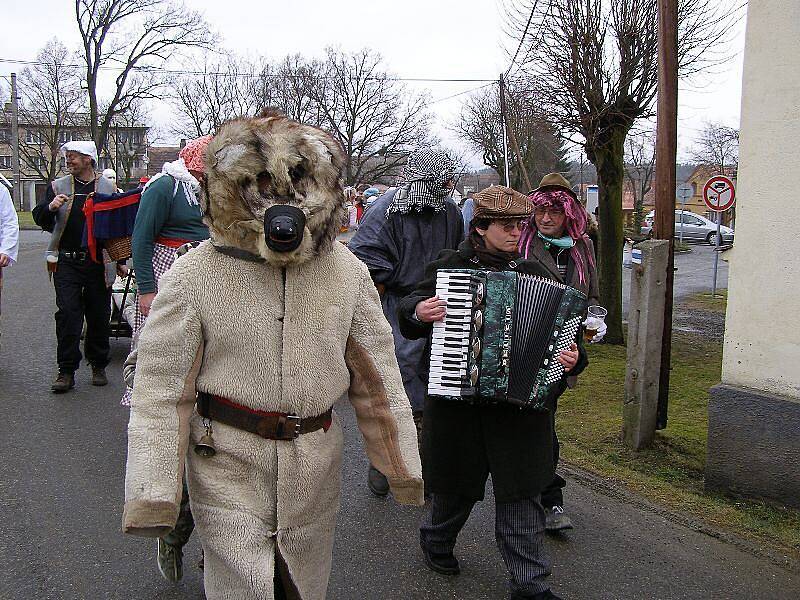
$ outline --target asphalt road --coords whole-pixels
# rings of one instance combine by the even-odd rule
[[[154,565],[154,540],[125,536],[120,532],[125,455],[127,410],[119,406],[121,364],[127,352],[128,340],[112,341],[111,384],[105,388],[90,387],[88,368],[79,370],[74,392],[57,397],[48,392],[54,373],[53,293],[41,261],[46,237],[24,231],[20,263],[5,271],[0,371],[0,599],[181,599],[202,597],[201,572],[194,567],[200,553],[196,536],[187,548],[186,578],[176,586],[161,579]],[[600,492],[593,486],[571,479],[567,495],[568,509],[578,527],[571,534],[547,543],[554,563],[553,589],[569,599],[655,599],[706,598],[795,599],[800,597],[800,574],[677,523],[653,511]],[[416,529],[424,511],[370,496],[365,485],[366,462],[349,405],[342,401],[338,407],[346,429],[343,494],[328,598],[337,600],[366,599],[504,599],[507,579],[493,536],[493,504],[480,502],[462,534],[456,550],[464,572],[452,579],[431,573],[422,565]]]
[[[676,302],[693,294],[712,291],[713,281],[713,268],[716,251],[713,246],[703,243],[689,245],[690,252],[676,254],[673,293]],[[726,289],[728,285],[728,276],[729,268],[728,263],[720,258],[718,263],[717,284],[717,289]],[[631,269],[623,267],[623,313],[627,315],[630,292]]]

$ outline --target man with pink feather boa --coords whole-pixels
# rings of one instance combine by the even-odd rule
[[[589,298],[589,305],[597,304],[599,294],[593,243],[586,233],[588,216],[568,181],[559,173],[550,173],[543,178],[539,187],[528,194],[534,206],[534,213],[521,234],[519,248],[520,254],[527,260],[540,263],[554,278],[579,290]],[[553,481],[542,493],[541,503],[545,507],[546,531],[555,532],[573,528],[571,521],[564,511],[562,490],[566,482],[557,472]],[[558,464],[559,446],[553,422],[553,434],[554,464]],[[591,343],[600,342],[606,332],[606,325],[602,324]],[[569,387],[574,387],[577,378],[571,377],[566,380]],[[550,413],[555,418],[555,409]]]

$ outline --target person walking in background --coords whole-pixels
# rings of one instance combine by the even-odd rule
[[[408,340],[401,335],[397,319],[397,307],[400,299],[412,291],[423,277],[425,265],[436,257],[444,249],[456,249],[463,238],[463,224],[460,211],[450,197],[454,183],[455,162],[444,152],[430,148],[421,148],[411,154],[403,171],[403,182],[377,199],[365,214],[358,231],[348,245],[352,252],[366,264],[380,295],[384,313],[393,330],[395,349],[406,392],[410,400],[418,431],[421,427],[426,383],[419,372],[419,364],[426,344],[425,340]],[[389,489],[387,479],[371,465],[368,476],[368,488],[376,495],[385,496]]]
[[[81,363],[80,341],[84,318],[87,324],[84,348],[86,357],[92,368],[91,385],[103,386],[109,383],[104,370],[108,363],[111,301],[104,265],[93,262],[83,241],[85,222],[83,207],[88,196],[94,192],[112,194],[116,192],[115,184],[95,172],[97,161],[97,149],[93,141],[70,141],[61,147],[69,174],[52,182],[47,188],[44,200],[33,209],[32,216],[37,225],[52,234],[47,254],[48,270],[52,273],[57,307],[55,315],[56,326],[58,375],[51,387],[52,393],[65,393],[76,385],[74,375]]]
[[[148,181],[143,192],[135,223],[132,242],[133,262],[137,283],[137,310],[134,327],[134,335],[139,332],[145,321],[156,293],[158,280],[174,261],[176,249],[187,242],[204,240],[209,237],[208,229],[202,220],[202,212],[199,201],[200,189],[199,179],[204,175],[203,154],[211,138],[210,134],[193,140],[180,150],[178,161],[165,163],[160,173]]]
[[[381,195],[380,190],[375,187],[369,187],[363,192],[362,201],[364,207],[362,213],[367,211],[377,200]]]
[[[112,182],[118,193],[121,193],[123,190],[117,187],[117,179],[116,170],[109,168],[102,170],[102,176]]]
[[[586,233],[588,215],[567,180],[558,173],[550,173],[543,178],[538,188],[532,191],[529,196],[534,206],[534,213],[520,241],[520,251],[524,259],[536,263],[547,271],[550,276],[579,290],[587,296],[589,305],[598,303],[599,293],[593,243]],[[556,473],[552,481],[541,494],[546,513],[546,529],[551,532],[574,528],[573,524],[564,511],[563,489],[567,482]],[[555,427],[556,400],[552,409],[554,465],[559,463],[559,444]],[[604,336],[607,328],[604,322],[591,342],[597,344]],[[574,376],[567,379],[568,386],[573,388],[577,381]]]
[[[462,216],[464,224],[464,231],[467,232],[469,231],[474,211],[474,200],[471,191],[461,207]]]
[[[3,270],[16,262],[18,253],[19,237],[19,227],[17,214],[12,202],[11,197],[8,190],[4,184],[0,181],[0,317],[2,314],[2,302]]]

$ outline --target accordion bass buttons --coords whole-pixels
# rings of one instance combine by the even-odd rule
[[[475,338],[472,344],[472,350],[473,360],[477,361],[479,359],[481,351],[481,342],[480,338]]]
[[[479,370],[477,366],[478,365],[474,365],[471,370],[470,373],[470,380],[471,384],[473,387],[477,386],[479,377]]]

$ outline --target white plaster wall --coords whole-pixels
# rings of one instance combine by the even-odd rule
[[[740,165],[738,179],[735,245],[730,253],[729,294],[723,365],[723,382],[800,399],[800,33],[800,0],[750,0],[748,7],[741,120]]]

